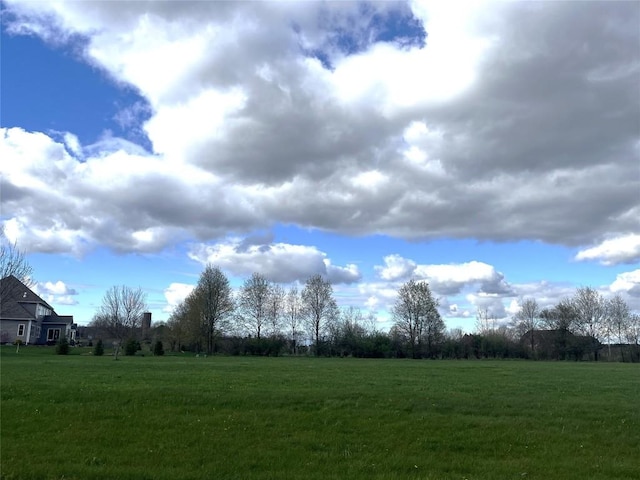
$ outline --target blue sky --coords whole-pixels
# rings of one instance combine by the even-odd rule
[[[547,307],[584,285],[596,286],[606,296],[620,293],[634,310],[640,309],[640,38],[640,5],[628,2],[469,3],[466,8],[448,8],[441,2],[347,3],[91,3],[91,9],[70,3],[3,2],[0,126],[2,224],[7,236],[28,252],[38,291],[62,314],[73,314],[80,324],[89,323],[108,287],[121,284],[143,287],[155,321],[167,320],[175,303],[183,299],[208,261],[221,266],[237,286],[255,270],[287,287],[320,272],[332,281],[340,306],[355,306],[378,315],[380,328],[389,328],[388,309],[400,284],[412,277],[430,282],[448,326],[473,331],[477,308],[486,308],[504,322],[516,312],[523,297],[533,297]]]

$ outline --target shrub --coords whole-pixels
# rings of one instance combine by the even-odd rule
[[[157,356],[161,356],[164,355],[164,351],[162,342],[159,340],[155,342],[153,350],[153,354]]]
[[[69,343],[66,337],[62,336],[56,345],[56,354],[61,355],[67,355],[69,352]]]
[[[134,339],[130,339],[126,342],[125,347],[125,355],[128,356],[133,356],[139,350],[141,350],[141,346],[139,342]]]
[[[93,354],[96,356],[102,356],[104,353],[104,348],[103,343],[101,339],[100,339],[98,340],[97,340],[96,344],[93,350]]]

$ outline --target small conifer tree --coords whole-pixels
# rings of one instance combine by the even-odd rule
[[[139,342],[136,340],[132,338],[127,341],[125,345],[125,355],[130,356],[131,356],[135,355],[138,350],[141,350],[141,346]]]
[[[67,336],[62,336],[56,345],[56,354],[61,355],[67,355],[69,352],[69,343],[66,337]]]
[[[159,340],[157,341],[156,341],[154,345],[153,354],[157,356],[161,356],[164,355],[164,351],[162,342]]]
[[[103,343],[101,339],[99,339],[96,343],[95,347],[94,345],[93,354],[96,356],[102,356],[104,353],[104,348]]]

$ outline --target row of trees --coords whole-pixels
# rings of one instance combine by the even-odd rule
[[[612,355],[611,349],[615,345],[625,344],[625,348],[619,348],[620,359],[625,361],[625,354],[630,355],[635,352],[640,341],[640,316],[632,313],[623,298],[618,294],[608,300],[593,287],[582,287],[577,289],[573,296],[562,300],[551,308],[542,309],[534,298],[529,298],[522,301],[521,308],[511,321],[510,326],[518,337],[525,337],[529,354],[534,357],[541,347],[535,340],[542,340],[540,329],[555,334],[555,357],[564,358],[571,347],[570,342],[589,340],[587,350],[597,361],[602,343],[606,344],[609,359]]]
[[[195,289],[175,310],[167,325],[172,349],[189,348],[210,353],[215,352],[218,340],[225,336],[234,338],[233,352],[272,353],[286,349],[295,354],[309,346],[315,355],[390,356],[393,351],[416,358],[424,356],[436,356],[445,332],[445,325],[437,310],[438,302],[433,296],[426,282],[409,281],[400,288],[394,310],[396,347],[389,336],[376,330],[374,317],[365,318],[361,311],[354,308],[338,309],[331,284],[320,275],[310,277],[300,292],[295,285],[286,291],[257,272],[246,280],[235,297],[224,273],[217,267],[207,265]]]
[[[177,306],[167,323],[156,329],[156,340],[160,339],[173,350],[187,350],[206,353],[251,354],[268,355],[310,353],[317,355],[345,355],[365,357],[460,358],[514,357],[566,359],[598,358],[604,341],[608,347],[608,359],[615,353],[622,361],[640,361],[640,317],[631,313],[619,294],[608,300],[592,287],[579,288],[574,295],[549,308],[541,309],[537,301],[531,298],[522,299],[520,311],[508,322],[498,320],[485,309],[478,309],[475,334],[466,334],[459,330],[447,331],[438,310],[438,303],[427,282],[411,280],[401,286],[391,311],[393,326],[388,333],[377,330],[375,317],[365,315],[357,308],[338,309],[330,282],[318,275],[309,278],[301,290],[294,286],[286,290],[255,272],[235,293],[226,276],[218,267],[208,264],[190,295]],[[108,290],[92,324],[109,332],[112,337],[123,341],[135,333],[146,306],[143,291],[121,286]]]
[[[375,316],[365,317],[360,310],[352,307],[340,310],[337,305],[331,284],[320,275],[311,276],[300,291],[295,285],[287,291],[255,272],[235,294],[226,275],[217,267],[209,264],[202,273],[195,288],[175,309],[166,325],[161,329],[163,340],[174,350],[189,350],[211,354],[220,351],[239,354],[270,354],[311,352],[316,355],[344,355],[368,357],[407,356],[415,357],[437,357],[445,332],[445,325],[437,310],[438,302],[433,296],[426,282],[409,281],[400,288],[397,301],[393,309],[395,325],[392,335],[377,331]],[[91,324],[121,342],[136,335],[146,305],[143,291],[124,286],[116,286],[108,290]]]
[[[255,339],[254,343],[268,345],[267,339],[286,339],[292,352],[296,354],[304,333],[308,333],[313,343],[315,353],[320,356],[325,338],[330,332],[330,326],[338,316],[338,310],[330,283],[319,275],[309,278],[301,292],[294,286],[287,292],[280,286],[269,281],[262,274],[255,273],[247,280],[235,296],[226,275],[217,267],[209,264],[200,276],[198,283],[189,296],[176,307],[167,324],[171,345],[175,349],[187,348],[212,353],[216,351],[216,342],[223,336],[246,336]]]

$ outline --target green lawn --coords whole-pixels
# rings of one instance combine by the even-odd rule
[[[168,356],[164,357],[95,357],[88,355],[55,356],[52,348],[23,347],[17,355],[14,348],[1,347],[1,479],[299,479],[631,479],[640,477],[640,364],[560,363],[513,361],[439,361]]]

